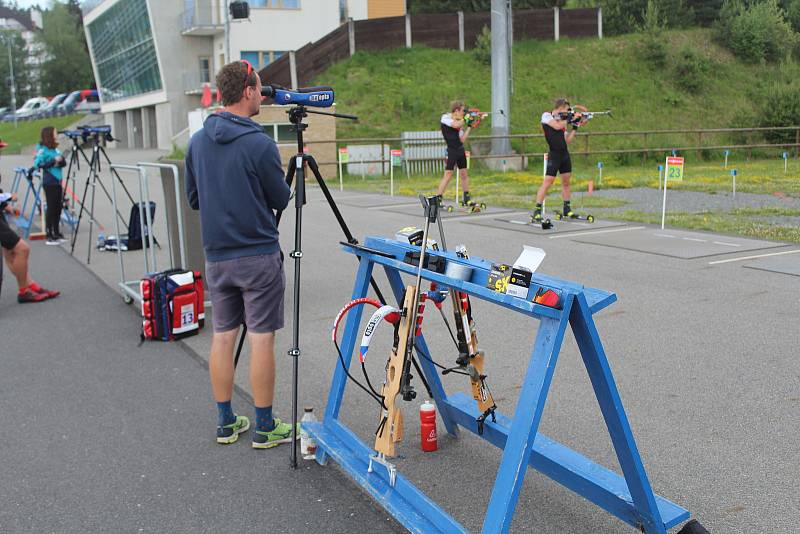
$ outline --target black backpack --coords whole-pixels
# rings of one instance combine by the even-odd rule
[[[148,237],[151,231],[147,223],[147,212],[145,210],[149,208],[150,222],[154,223],[155,217],[156,203],[150,200],[148,207],[144,207],[143,212],[146,220],[140,225],[140,214],[139,207],[142,203],[138,202],[133,204],[131,208],[128,227],[127,246],[127,250],[140,250],[144,247],[148,246]],[[153,244],[159,244],[153,235],[152,240]]]

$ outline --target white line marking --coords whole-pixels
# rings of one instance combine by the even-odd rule
[[[549,239],[554,239],[574,237],[578,236],[587,235],[594,235],[606,233],[618,232],[636,230],[640,230],[646,228],[643,226],[636,226],[638,227],[619,228],[615,229],[581,232],[577,232],[567,233],[560,235],[549,236]]]
[[[800,253],[800,249],[794,250],[756,255],[715,261],[709,262],[709,265],[723,264],[726,263],[760,258],[774,256],[791,254]]]
[[[706,242],[708,241],[704,239],[692,238],[688,237],[684,237],[681,239],[697,242]]]
[[[394,203],[377,206],[366,207],[367,210],[383,210],[393,208],[413,206],[417,205],[421,207],[420,202],[410,202],[406,203]]]
[[[674,238],[675,238],[678,236],[667,234],[654,233],[653,235],[657,237]]]
[[[712,243],[725,246],[737,247],[741,247],[742,246],[741,244],[731,243],[725,242],[715,241]]]

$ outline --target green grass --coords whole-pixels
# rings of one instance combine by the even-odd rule
[[[742,64],[726,51],[712,42],[710,30],[695,29],[668,32],[670,59],[665,70],[655,69],[640,57],[641,36],[634,34],[602,39],[563,39],[559,42],[529,41],[515,43],[513,55],[514,91],[511,100],[510,120],[512,133],[539,132],[538,119],[543,110],[550,110],[554,97],[565,96],[596,110],[610,108],[614,109],[614,118],[597,118],[584,130],[594,132],[729,127],[737,114],[755,110],[750,87],[777,72],[778,66]],[[396,137],[403,131],[438,129],[438,120],[452,99],[463,99],[470,105],[489,110],[491,102],[490,67],[479,62],[468,52],[418,47],[380,52],[358,52],[350,58],[335,65],[319,76],[316,82],[335,87],[338,111],[359,115],[359,122],[338,121],[337,137]],[[709,67],[699,90],[689,94],[672,81],[678,51],[684,46],[689,46],[708,61]],[[643,138],[597,138],[590,140],[592,149],[642,146]],[[696,139],[678,135],[648,139],[650,146],[661,145],[665,148],[695,143]],[[732,140],[708,135],[702,141],[709,145]],[[542,152],[545,147],[541,140],[536,148],[527,143],[526,152]],[[489,134],[488,122],[473,134]],[[521,143],[515,142],[515,149],[522,150]]]
[[[18,121],[16,129],[13,122],[6,122],[0,123],[0,138],[9,145],[4,151],[6,154],[21,154],[23,149],[36,145],[39,141],[42,127],[53,126],[59,131],[70,126],[80,119],[81,115],[68,115],[70,116],[55,117],[32,121]]]
[[[684,182],[669,182],[670,189],[687,190],[711,193],[732,192],[732,168],[737,170],[736,192],[800,197],[800,160],[792,158],[788,159],[788,172],[784,173],[784,163],[782,159],[776,158],[748,161],[731,159],[726,170],[722,161],[686,162]],[[537,170],[506,173],[488,170],[478,165],[470,171],[471,188],[474,195],[494,204],[521,207],[542,183],[541,162],[529,165]],[[636,187],[659,188],[658,163],[651,158],[646,166],[634,165],[604,164],[602,183],[600,183],[596,160],[573,155],[573,169],[572,190],[585,193],[589,180],[593,180],[595,189],[622,189]],[[407,177],[398,170],[395,176],[395,190],[401,194],[411,195],[435,190],[441,175]],[[389,177],[366,177],[344,175],[346,187],[384,192],[389,192]],[[454,191],[455,181],[453,177],[449,188]]]

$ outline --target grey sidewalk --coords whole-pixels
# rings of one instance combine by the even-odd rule
[[[311,462],[303,462],[298,473],[289,468],[287,446],[267,451],[251,450],[247,433],[234,445],[221,447],[213,441],[215,418],[206,368],[178,344],[152,342],[136,347],[137,316],[108,287],[59,248],[33,244],[32,274],[46,286],[61,289],[62,296],[49,302],[22,305],[15,303],[16,287],[7,270],[0,305],[0,426],[4,429],[0,457],[0,532],[356,532],[395,532],[398,527],[334,469],[324,469]],[[250,415],[250,402],[239,396],[233,398],[236,411]]]

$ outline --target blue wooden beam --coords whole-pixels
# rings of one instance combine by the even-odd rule
[[[385,469],[378,465],[371,474],[367,472],[369,457],[376,452],[364,445],[352,432],[337,421],[330,420],[324,423],[304,423],[303,426],[316,441],[318,448],[318,459],[322,451],[336,462],[361,487],[399,522],[411,532],[421,534],[434,534],[469,533],[459,523],[399,473],[394,486],[390,485]]]
[[[535,439],[529,465],[538,471],[590,501],[634,527],[639,528],[641,523],[624,477],[596,463],[566,446],[538,433]],[[476,401],[466,394],[458,392],[447,397],[446,403],[452,416],[459,425],[469,431],[478,434],[476,419],[480,414]],[[497,422],[485,422],[482,437],[499,448],[504,449],[512,423],[511,419],[497,411]],[[656,496],[656,501],[666,529],[676,526],[689,518],[690,512],[662,497]]]

